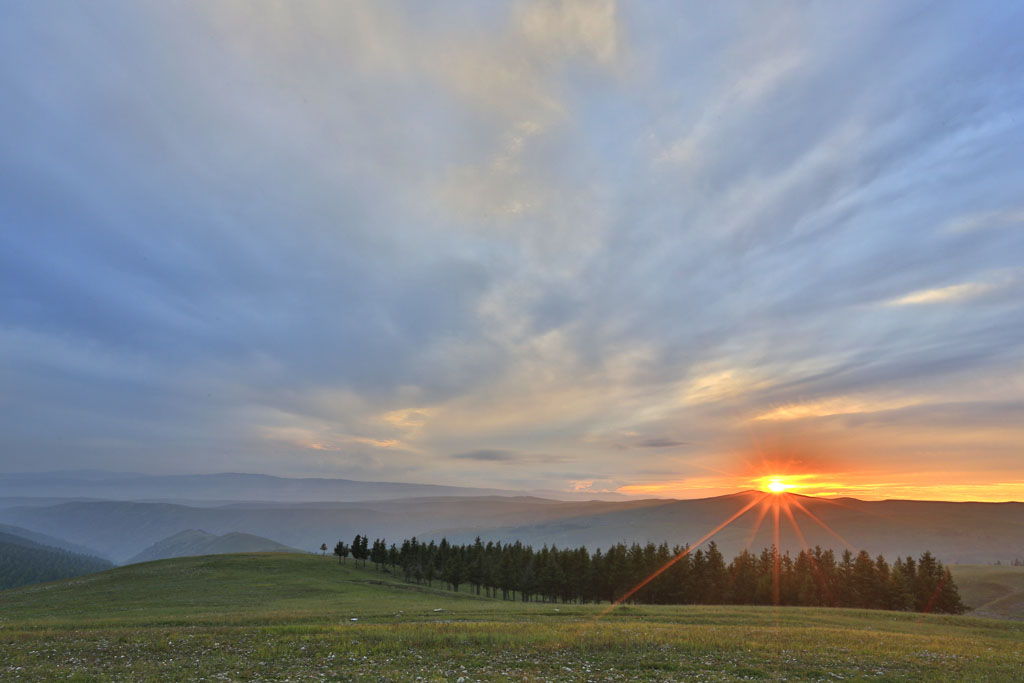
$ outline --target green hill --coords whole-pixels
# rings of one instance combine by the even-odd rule
[[[70,552],[59,548],[39,544],[20,536],[0,532],[0,590],[37,583],[75,577],[105,570],[112,566],[110,562],[99,558]]]
[[[189,529],[170,536],[152,545],[128,561],[128,564],[181,557],[207,555],[258,552],[279,552],[296,553],[296,549],[256,535],[234,532],[218,536],[202,530]]]
[[[975,618],[853,610],[755,607],[623,606],[507,602],[407,584],[389,574],[315,555],[257,554],[181,558],[127,566],[67,581],[0,592],[0,674],[8,681],[58,678],[156,680],[207,679],[450,680],[652,680],[760,678],[802,680],[843,678],[1012,680],[1024,667],[1024,624]]]
[[[949,567],[959,587],[964,603],[972,609],[971,614],[977,616],[1019,620],[1024,621],[1024,566],[961,565]]]
[[[64,539],[16,526],[5,524],[0,524],[0,533],[20,537],[40,545],[61,549],[77,554],[107,559],[101,553],[90,547],[70,542]]]

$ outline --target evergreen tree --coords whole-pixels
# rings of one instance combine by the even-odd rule
[[[334,553],[339,559],[339,564],[342,564],[344,560],[349,554],[349,548],[343,542],[339,540],[336,545],[334,549]]]
[[[339,541],[334,552],[342,563],[349,553],[358,560],[372,559],[378,571],[385,567],[402,568],[404,579],[418,583],[441,578],[449,589],[457,592],[467,582],[477,594],[511,600],[572,603],[627,601],[638,604],[764,604],[815,606],[844,606],[878,609],[910,609],[958,614],[965,609],[951,573],[928,551],[917,560],[896,558],[891,567],[881,555],[873,559],[866,551],[844,552],[839,563],[830,549],[803,550],[794,558],[772,546],[755,555],[744,550],[727,564],[716,543],[691,553],[688,547],[634,543],[628,547],[621,542],[590,554],[585,547],[561,549],[545,545],[538,551],[517,541],[506,545],[477,539],[470,545],[453,544],[444,539],[424,545],[415,538],[403,541],[400,548],[378,537],[368,551],[369,537],[357,534],[350,547]]]

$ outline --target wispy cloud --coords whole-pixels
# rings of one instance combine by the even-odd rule
[[[0,348],[0,448],[7,468],[228,469],[474,484],[549,487],[693,484],[764,431],[791,428],[823,440],[838,429],[866,458],[922,475],[913,458],[947,470],[965,462],[1011,468],[1021,435],[1008,417],[1023,399],[1021,339],[1024,334],[1022,195],[1024,64],[1005,57],[1018,42],[1019,6],[891,3],[728,8],[718,3],[633,3],[533,0],[420,7],[417,3],[290,3],[271,12],[251,3],[142,4],[116,0],[88,6],[60,1],[9,4],[0,23],[0,131]]]
[[[648,448],[668,448],[680,446],[690,445],[689,442],[675,440],[664,437],[654,437],[641,440],[635,444],[641,447]]]
[[[993,287],[990,283],[965,283],[930,289],[916,291],[888,301],[886,305],[899,306],[937,304],[963,301],[977,297],[991,291]]]
[[[921,398],[887,398],[847,397],[832,397],[824,399],[783,405],[755,416],[753,420],[772,421],[786,421],[829,416],[879,412],[904,408],[923,403]]]
[[[498,462],[518,460],[521,459],[521,455],[512,451],[496,449],[482,449],[461,453],[453,454],[451,457],[455,459],[466,460],[473,460],[485,462]]]

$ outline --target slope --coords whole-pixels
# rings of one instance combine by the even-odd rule
[[[978,616],[1024,621],[1024,566],[958,565],[950,567],[965,604],[972,608],[971,614]]]
[[[254,679],[477,680],[693,680],[880,678],[884,680],[1011,680],[1024,666],[1024,625],[971,618],[849,610],[671,606],[623,607],[606,613],[606,606],[527,603],[486,599],[397,582],[388,575],[311,555],[258,554],[184,558],[127,566],[77,580],[0,592],[0,669],[8,680],[48,680],[63,678],[131,680]]]
[[[68,552],[62,549],[38,544],[21,537],[5,533],[0,533],[0,590],[60,579],[70,578],[102,571],[113,566],[108,561],[95,557]]]
[[[256,535],[233,532],[220,536],[196,529],[189,529],[170,536],[150,546],[127,562],[130,564],[179,557],[238,553],[264,552],[298,552],[293,548]]]
[[[68,541],[62,538],[40,533],[21,527],[4,524],[0,524],[0,533],[7,534],[25,539],[39,545],[62,549],[77,554],[102,558],[99,552],[90,547]]]

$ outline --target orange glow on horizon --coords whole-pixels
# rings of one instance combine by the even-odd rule
[[[848,497],[866,500],[920,500],[962,502],[1003,502],[1024,501],[1024,481],[960,484],[944,483],[913,484],[909,482],[877,477],[877,483],[869,483],[870,474],[832,473],[828,475],[808,475],[778,477],[776,487],[787,487],[777,491],[772,488],[772,477],[749,478],[737,476],[703,477],[662,482],[626,485],[618,488],[616,492],[632,496],[689,499],[732,494],[745,490],[769,491],[773,493],[788,492],[811,497],[834,498]]]
[[[833,498],[849,497],[864,500],[909,500],[1001,502],[1024,501],[1024,479],[1019,471],[996,471],[920,469],[911,459],[890,459],[882,461],[852,435],[843,438],[818,434],[806,435],[793,428],[775,428],[748,433],[743,439],[721,444],[716,453],[693,461],[688,465],[699,470],[681,479],[640,481],[617,488],[617,492],[632,496],[687,499],[711,497],[752,490],[779,494],[785,492],[814,497]]]
[[[760,490],[765,490],[774,494],[778,494],[795,488],[799,488],[799,485],[784,477],[773,475],[774,476],[763,477],[759,482],[759,486]]]

